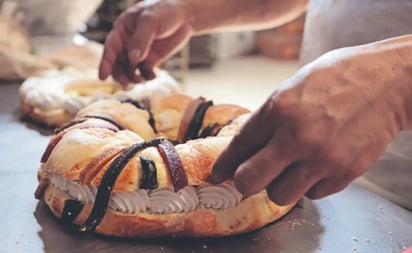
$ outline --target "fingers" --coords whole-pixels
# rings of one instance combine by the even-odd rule
[[[319,199],[335,193],[339,192],[349,185],[350,181],[352,180],[346,180],[326,178],[321,180],[314,185],[306,192],[305,196],[311,199]]]
[[[145,16],[140,16],[139,20],[136,24],[133,35],[129,41],[127,42],[127,46],[128,58],[131,64],[137,64],[146,58],[148,54],[150,48],[155,38],[155,33],[157,29],[154,19],[147,15]]]
[[[265,114],[263,106],[260,110],[253,114],[240,130],[233,138],[228,146],[217,159],[214,164],[208,180],[213,183],[220,183],[229,178],[232,177],[235,171],[241,163],[245,161],[265,147],[271,138],[273,130],[264,116]]]
[[[99,68],[99,79],[105,79],[111,74],[113,75],[114,79],[123,84],[133,81],[141,81],[142,77],[134,73],[139,62],[143,61],[147,55],[151,45],[155,37],[155,33],[157,29],[153,18],[149,15],[143,15],[139,16],[137,12],[129,11],[124,13],[117,19],[113,29],[107,37],[102,57]],[[148,77],[152,78],[153,74],[152,69],[148,70],[146,65],[145,70]],[[126,60],[118,59],[124,55],[126,55]],[[121,70],[122,67],[126,70]]]
[[[155,74],[153,68],[154,68],[153,63],[148,61],[145,61],[140,63],[139,62],[138,66],[140,73],[141,76],[146,80],[151,80],[155,78]]]
[[[165,38],[157,40],[153,43],[152,49],[147,57],[148,61],[151,61],[154,65],[158,65],[171,56],[180,50],[188,41],[190,37],[190,32],[189,27],[183,26],[178,29],[171,35]]]
[[[269,197],[271,200],[279,205],[286,205],[297,201],[304,196],[307,191],[323,176],[319,171],[314,171],[315,168],[299,163],[295,163],[284,170],[274,181],[270,183],[266,189]]]
[[[118,62],[118,63],[114,65],[112,75],[114,80],[115,80],[120,83],[120,84],[125,86],[126,85],[130,82],[128,70],[127,63],[123,62],[123,63]]]
[[[114,31],[110,32],[106,40],[104,49],[101,61],[100,60],[99,73],[99,78],[103,80],[107,78],[113,71],[113,66],[114,66],[117,59],[118,55],[122,53],[123,49],[123,45],[121,35],[119,30],[112,30]]]
[[[185,18],[181,11],[174,10],[173,6],[160,2],[153,3],[144,3],[135,5],[127,10],[119,16],[115,23],[112,31],[107,39],[101,62],[99,68],[99,79],[106,79],[111,73],[117,81],[124,83],[127,79],[131,82],[154,79],[155,75],[153,68],[178,51],[190,36],[191,31],[189,25],[186,25]],[[126,63],[118,59],[119,54],[125,54],[127,59]],[[126,68],[126,71],[120,71],[121,67]],[[138,68],[141,73],[135,73]]]
[[[284,150],[278,149],[272,141],[264,148],[239,166],[235,173],[234,180],[236,187],[241,193],[247,196],[260,192],[276,178],[280,175],[285,168],[289,166],[293,157],[285,154]]]

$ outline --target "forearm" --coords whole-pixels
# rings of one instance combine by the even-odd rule
[[[304,12],[306,8],[308,0],[227,0],[223,1],[219,0],[183,0],[178,4],[181,4],[184,10],[195,35],[199,34],[224,31],[247,30],[255,30],[275,27],[293,20]]]

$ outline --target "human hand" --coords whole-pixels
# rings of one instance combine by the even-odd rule
[[[407,248],[403,251],[401,252],[404,253],[412,253],[412,246],[411,246]]]
[[[157,0],[155,1],[142,1],[123,12],[116,21],[112,30],[109,34],[106,41],[103,54],[99,68],[99,79],[105,79],[111,74],[115,80],[124,85],[130,82],[138,82],[144,79],[153,79],[155,76],[153,69],[175,53],[187,42],[192,33],[190,27],[189,23],[186,19],[184,8],[179,7],[178,1]],[[141,73],[135,73],[137,68]]]
[[[380,155],[396,134],[404,127],[405,119],[405,99],[402,69],[393,68],[392,54],[386,51],[373,53],[362,47],[357,53],[354,49],[342,49],[325,55],[315,62],[303,68],[276,90],[262,106],[251,117],[234,137],[229,145],[215,162],[210,177],[211,183],[219,183],[234,176],[235,184],[239,191],[246,195],[254,194],[266,188],[269,197],[278,204],[285,205],[298,200],[305,195],[310,198],[317,199],[338,192],[344,188],[354,179],[363,174]]]

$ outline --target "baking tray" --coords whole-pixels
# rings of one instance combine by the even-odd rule
[[[91,233],[74,233],[66,228],[53,216],[44,203],[36,200],[33,194],[37,185],[37,169],[39,165],[39,159],[51,135],[51,131],[45,130],[29,123],[23,122],[19,119],[18,84],[6,84],[0,86],[0,165],[0,204],[0,238],[1,252],[156,252],[301,252],[400,252],[406,247],[412,245],[412,213],[384,199],[354,183],[340,193],[315,201],[304,198],[283,218],[256,231],[245,234],[221,238],[175,238],[146,240],[140,239],[121,239],[96,235]],[[397,159],[382,164],[389,167],[397,164]]]

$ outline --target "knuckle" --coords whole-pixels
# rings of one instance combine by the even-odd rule
[[[237,170],[234,175],[234,181],[237,189],[242,193],[246,195],[249,195],[257,193],[263,189],[264,187],[260,179],[261,177],[262,171],[245,166],[245,164],[242,164]]]
[[[364,170],[356,166],[350,166],[349,168],[345,170],[345,174],[343,178],[346,180],[351,181],[358,177],[359,177],[363,174]]]
[[[144,9],[146,10],[142,11],[139,17],[139,21],[146,24],[150,25],[154,24],[156,20],[155,13],[153,10],[149,9]]]
[[[318,139],[316,137],[309,128],[303,128],[305,129],[300,128],[298,129],[297,129],[291,133],[295,142],[300,146],[307,147],[315,148],[316,147],[318,143]]]
[[[265,107],[262,107],[262,109],[267,109],[263,112],[266,113],[273,114],[273,113],[280,116],[285,115],[286,115],[290,107],[289,94],[288,96],[289,92],[287,91],[282,91],[282,92],[275,90],[275,91],[270,97],[267,101]]]
[[[342,151],[338,149],[339,150],[331,151],[333,152],[329,152],[321,159],[325,162],[322,162],[327,166],[324,166],[333,169],[331,170],[341,169],[345,164],[348,159],[348,156]]]
[[[249,195],[254,193],[254,186],[253,182],[252,185],[249,179],[248,181],[244,176],[240,176],[236,174],[235,175],[234,181],[236,189],[240,192],[245,195]]]

